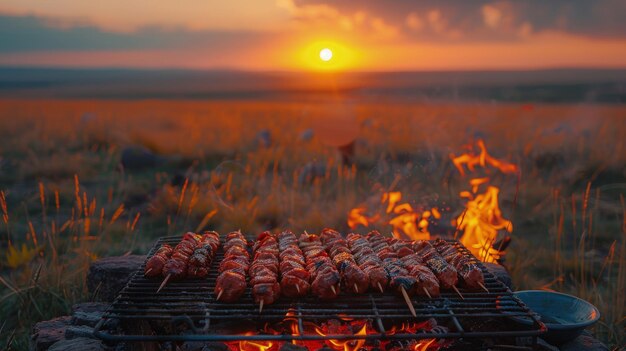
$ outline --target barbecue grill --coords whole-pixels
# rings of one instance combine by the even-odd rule
[[[215,300],[214,290],[217,268],[223,257],[221,249],[215,257],[210,274],[206,279],[190,279],[170,282],[161,292],[155,293],[162,280],[157,278],[145,278],[143,266],[134,274],[95,328],[95,335],[108,342],[221,341],[263,340],[280,341],[307,340],[399,339],[406,340],[455,338],[529,337],[536,343],[536,337],[545,331],[545,327],[531,311],[500,281],[493,276],[466,248],[456,241],[449,241],[464,255],[470,256],[483,272],[488,292],[460,289],[463,299],[453,291],[443,291],[438,298],[411,297],[417,317],[412,316],[401,296],[392,292],[359,294],[342,293],[337,299],[321,302],[313,296],[296,299],[281,298],[274,304],[265,306],[261,314],[253,301],[250,288],[237,303],[221,303]],[[332,320],[367,320],[375,330],[366,335],[338,334],[324,335],[305,333],[305,324]],[[250,335],[236,328],[244,324],[259,326],[282,322],[287,317],[297,323],[297,332]],[[390,331],[391,327],[407,321],[425,321],[432,318],[448,328],[436,332],[427,330],[411,333]],[[163,244],[177,245],[180,236],[160,238],[149,253],[149,257]],[[525,330],[507,320],[512,316],[525,317],[532,321],[532,325]],[[490,325],[497,325],[498,329],[478,327],[476,321],[491,321]],[[103,328],[112,320],[120,326],[114,332]]]

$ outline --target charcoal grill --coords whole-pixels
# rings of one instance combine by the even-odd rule
[[[134,274],[95,328],[95,336],[109,342],[220,341],[264,340],[268,341],[377,339],[384,340],[400,339],[405,340],[456,338],[529,337],[536,342],[536,337],[546,331],[545,327],[531,311],[499,280],[459,242],[449,240],[464,255],[471,257],[484,273],[487,292],[459,289],[464,299],[451,291],[443,291],[440,297],[431,299],[419,297],[411,297],[418,317],[411,316],[403,298],[392,292],[386,293],[375,292],[358,295],[343,293],[335,300],[321,302],[314,297],[296,299],[280,298],[277,303],[265,306],[261,314],[254,302],[249,288],[237,303],[219,303],[213,294],[219,264],[223,257],[223,251],[217,252],[209,278],[173,281],[157,294],[161,279],[143,277],[143,266]],[[376,331],[365,335],[339,334],[321,335],[304,333],[306,322],[319,323],[332,319],[342,320],[353,319],[369,320]],[[233,322],[260,325],[282,322],[289,313],[291,320],[297,321],[298,333],[248,335],[238,332],[228,331]],[[419,331],[415,333],[392,333],[388,328],[404,321],[424,321],[433,318],[441,325],[449,326],[445,332]],[[507,316],[523,316],[531,319],[534,323],[529,329],[521,329],[508,321]],[[148,258],[163,244],[175,245],[181,240],[179,236],[160,238],[150,252]],[[475,327],[476,321],[488,319],[498,325],[497,331]],[[109,321],[119,322],[121,333],[108,331],[103,327]],[[137,327],[143,324],[151,327],[147,328]]]

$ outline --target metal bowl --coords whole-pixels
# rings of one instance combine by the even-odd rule
[[[551,344],[558,345],[562,344],[575,338],[582,333],[583,330],[597,322],[600,317],[600,313],[596,307],[590,303],[574,296],[556,292],[537,290],[516,291],[514,295],[524,302],[526,306],[538,315],[547,328],[547,332],[542,337]],[[521,324],[531,326],[533,322],[529,317],[522,317],[512,316],[510,318]]]

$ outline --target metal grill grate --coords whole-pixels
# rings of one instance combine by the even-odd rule
[[[261,315],[254,303],[249,289],[237,303],[221,303],[216,301],[213,292],[219,263],[223,257],[223,252],[217,252],[209,278],[170,282],[159,294],[155,293],[162,280],[158,278],[144,278],[143,266],[133,276],[96,327],[95,335],[103,340],[112,341],[208,341],[263,340],[285,341],[298,340],[402,339],[513,337],[534,337],[544,332],[546,328],[527,307],[501,282],[497,279],[464,247],[456,241],[449,241],[463,254],[471,257],[484,273],[486,286],[489,292],[460,289],[464,299],[451,291],[442,291],[440,298],[411,297],[418,317],[412,317],[403,299],[394,293],[342,294],[335,300],[321,302],[312,296],[298,299],[280,298],[277,303],[265,306]],[[303,332],[308,322],[319,323],[332,319],[368,319],[376,331],[367,335],[340,334],[320,335]],[[277,334],[246,335],[236,327],[243,324],[260,326],[283,321],[289,312],[291,320],[297,320],[298,334]],[[434,334],[428,331],[412,333],[392,333],[388,328],[402,322],[411,321],[418,322],[434,318],[438,324],[448,327],[448,332]],[[509,322],[507,316],[524,316],[533,320],[533,327],[524,330]],[[107,320],[118,320],[122,325],[123,333],[104,332],[103,326]],[[159,246],[165,243],[175,246],[181,237],[160,238],[148,255],[151,256]],[[489,320],[488,326],[480,323]]]

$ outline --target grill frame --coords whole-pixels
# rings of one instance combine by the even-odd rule
[[[219,264],[223,257],[221,246],[214,260],[208,277],[204,279],[191,279],[171,282],[157,295],[156,291],[161,282],[160,278],[145,278],[143,274],[145,263],[164,242],[174,246],[181,240],[180,235],[159,238],[150,251],[146,260],[133,275],[94,329],[94,336],[109,342],[143,342],[216,341],[220,342],[239,341],[284,341],[377,339],[382,340],[414,340],[430,338],[445,339],[511,337],[532,337],[534,342],[547,328],[528,307],[519,299],[458,241],[448,240],[462,254],[469,256],[483,272],[488,293],[483,291],[471,291],[459,288],[465,299],[461,299],[455,292],[443,291],[440,297],[433,299],[415,296],[410,297],[418,317],[412,317],[403,299],[392,292],[379,293],[373,292],[358,295],[341,293],[338,299],[320,303],[313,296],[297,299],[289,299],[281,297],[277,303],[265,306],[262,314],[258,314],[258,306],[254,305],[249,286],[243,297],[236,303],[221,303],[216,301],[213,292]],[[212,328],[221,321],[244,320],[260,323],[276,323],[284,320],[288,311],[294,311],[290,317],[296,320],[299,334],[262,334],[252,335],[216,333]],[[342,334],[317,335],[304,333],[305,323],[331,319],[347,318],[369,320],[377,333],[364,335]],[[153,323],[168,322],[172,330],[183,324],[192,333],[146,334],[114,334],[102,328],[109,319],[127,322],[139,321]],[[468,330],[466,319],[485,318],[508,321],[509,316],[526,316],[534,322],[532,328],[525,330],[520,329],[476,331]],[[434,317],[438,323],[455,327],[444,333],[433,333],[429,331],[413,333],[390,333],[384,326],[402,321],[423,321]]]

